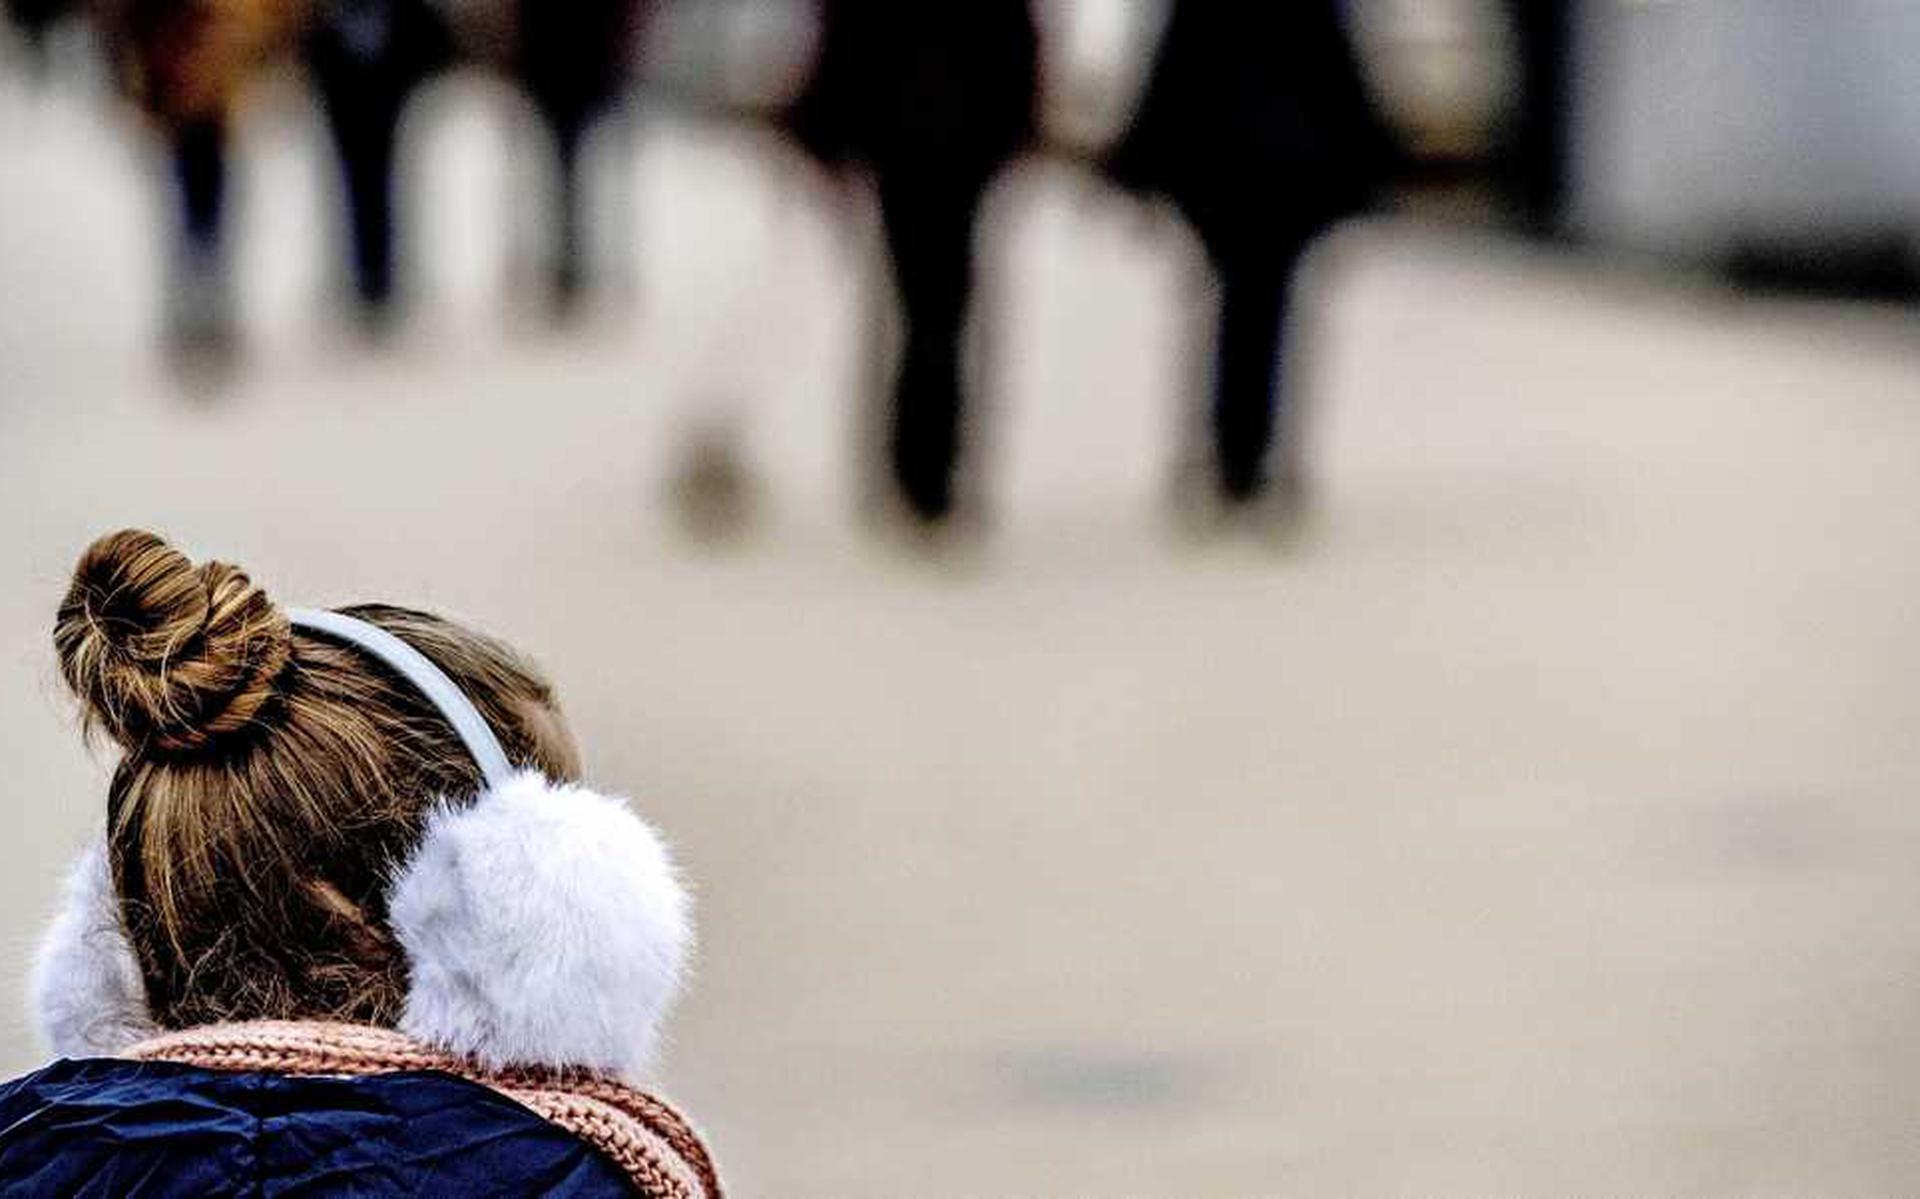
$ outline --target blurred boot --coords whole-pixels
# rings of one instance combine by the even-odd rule
[[[1177,460],[1169,478],[1168,512],[1172,530],[1182,541],[1211,543],[1232,535],[1244,534],[1273,549],[1290,553],[1304,545],[1312,529],[1314,511],[1312,487],[1297,452],[1271,456],[1258,490],[1234,499],[1222,487],[1215,452],[1186,454]]]
[[[688,442],[683,463],[670,480],[669,500],[688,536],[709,546],[736,543],[752,530],[760,505],[759,487],[741,449],[739,431],[730,424],[715,423],[698,430]]]

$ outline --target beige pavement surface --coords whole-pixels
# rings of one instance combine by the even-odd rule
[[[1008,188],[999,334],[1011,368],[993,441],[997,529],[969,569],[940,570],[876,545],[852,519],[849,406],[862,253],[786,189],[750,139],[655,126],[629,172],[635,303],[567,337],[541,333],[499,300],[516,213],[500,97],[473,86],[419,124],[423,311],[394,348],[370,357],[324,319],[318,142],[286,121],[253,129],[243,230],[250,355],[216,399],[183,398],[147,346],[156,276],[137,144],[72,96],[32,102],[0,79],[0,756],[10,764],[0,868],[0,988],[12,993],[62,862],[100,815],[107,762],[84,753],[54,674],[46,632],[75,554],[94,533],[131,522],[245,563],[285,602],[392,599],[463,613],[534,652],[556,675],[599,781],[632,794],[678,843],[701,896],[701,970],[675,1022],[667,1085],[702,1119],[743,1195],[1903,1194],[1920,1178],[1920,618],[1920,327],[1900,315],[1742,303],[1388,227],[1348,238],[1314,312],[1322,523],[1311,548],[1287,558],[1246,543],[1194,548],[1168,536],[1161,501],[1177,379],[1179,260],[1132,212],[1044,169]],[[737,420],[769,505],[755,536],[721,554],[687,545],[661,499],[695,420],[719,411]],[[8,1007],[0,1066],[28,1069],[42,1052]]]

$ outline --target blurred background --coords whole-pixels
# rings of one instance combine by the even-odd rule
[[[406,602],[467,618],[534,654],[556,678],[597,781],[632,795],[679,846],[702,905],[700,972],[675,1021],[665,1087],[703,1123],[741,1195],[1898,1194],[1920,1176],[1919,622],[1920,296],[1920,7],[1882,1],[1162,0],[12,0],[0,61],[0,751],[13,763],[0,974],[14,993],[63,864],[99,819],[110,762],[84,751],[51,660],[50,623],[77,554],[96,533],[133,524],[248,568],[281,603]],[[17,1073],[41,1060],[23,1013],[4,1014],[0,1066]]]

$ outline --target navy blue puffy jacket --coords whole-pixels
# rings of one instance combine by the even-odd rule
[[[431,1071],[344,1078],[217,1072],[176,1064],[94,1059],[61,1061],[0,1087],[0,1195],[117,1197],[304,1196],[556,1196],[583,1199],[633,1195],[625,1175],[595,1149],[516,1103],[476,1083]]]

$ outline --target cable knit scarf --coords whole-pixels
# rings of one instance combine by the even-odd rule
[[[441,1071],[481,1084],[517,1102],[593,1146],[625,1171],[641,1194],[651,1199],[724,1199],[721,1184],[704,1144],[685,1118],[663,1100],[602,1075],[537,1069],[488,1072],[391,1030],[369,1026],[312,1022],[250,1022],[209,1026],[161,1035],[134,1046],[124,1056],[225,1071],[259,1071],[300,1075],[364,1076],[415,1070]]]

